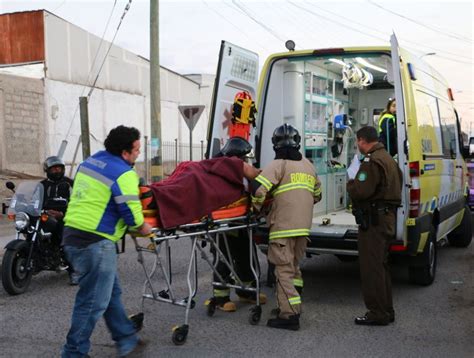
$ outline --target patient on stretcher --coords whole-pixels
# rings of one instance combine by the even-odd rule
[[[198,220],[203,217],[209,216],[215,219],[245,215],[250,206],[245,182],[253,180],[259,174],[259,170],[236,156],[228,157],[223,155],[216,158],[194,162],[184,162],[179,165],[168,179],[140,188],[142,203],[147,222],[156,227],[165,228],[171,228]]]

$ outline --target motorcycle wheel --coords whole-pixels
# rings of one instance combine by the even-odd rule
[[[32,275],[32,270],[26,272],[26,263],[29,251],[29,245],[26,241],[12,249],[7,249],[3,256],[2,265],[2,284],[5,290],[11,295],[17,295],[25,292],[30,284]]]

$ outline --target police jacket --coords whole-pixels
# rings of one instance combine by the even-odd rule
[[[284,238],[308,236],[312,225],[313,211],[313,205],[321,199],[321,194],[320,183],[315,172],[313,164],[304,157],[300,161],[281,159],[273,160],[255,179],[260,185],[256,191],[252,200],[253,204],[257,209],[261,208],[268,192],[273,198],[270,212],[267,218],[270,230],[269,240]]]
[[[347,190],[351,198],[356,206],[363,207],[373,203],[390,206],[399,206],[401,202],[401,193],[403,180],[402,173],[394,159],[390,156],[381,143],[377,143],[371,149],[363,160],[357,173],[355,179],[351,180],[347,183]]]
[[[142,208],[139,198],[139,179],[137,174],[125,160],[106,151],[101,151],[86,159],[79,167],[75,179],[72,193],[65,219],[66,226],[102,236],[113,241],[118,241],[126,231],[127,227],[138,228],[144,223]]]

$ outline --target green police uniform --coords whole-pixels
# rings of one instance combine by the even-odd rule
[[[396,163],[381,143],[376,143],[367,154],[362,163],[355,179],[348,181],[347,189],[353,203],[356,220],[359,225],[358,243],[361,279],[363,295],[366,306],[369,311],[367,317],[372,320],[385,324],[392,319],[394,314],[392,298],[391,280],[388,263],[388,251],[390,242],[395,238],[396,216],[396,207],[401,204],[402,174]]]

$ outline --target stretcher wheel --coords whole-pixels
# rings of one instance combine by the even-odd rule
[[[173,327],[172,340],[175,345],[183,345],[186,341],[187,336],[188,332],[188,325],[181,325],[183,326],[178,326],[174,328]]]
[[[250,325],[256,325],[260,322],[262,311],[261,306],[256,306],[250,309],[249,318],[248,317]]]

